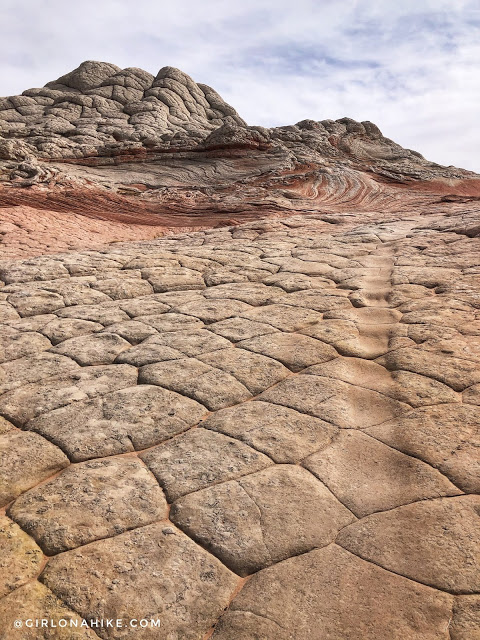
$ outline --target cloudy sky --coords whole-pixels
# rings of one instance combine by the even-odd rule
[[[211,85],[251,124],[270,126],[293,123],[306,118],[317,120],[345,117],[375,122],[387,136],[439,163],[480,171],[480,139],[478,119],[480,96],[480,0],[244,0],[235,3],[224,0],[29,0],[2,0],[2,37],[0,41],[0,95],[15,95],[27,88],[41,86],[72,69],[85,59],[108,61],[122,67],[137,66],[154,74],[164,65],[180,67],[197,81]]]

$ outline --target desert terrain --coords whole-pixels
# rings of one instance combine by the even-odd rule
[[[349,119],[308,121],[272,129],[250,126],[214,90],[167,66],[155,77],[142,70],[89,61],[44,87],[0,100],[0,566],[0,640],[150,639],[154,640],[474,640],[480,639],[479,521],[480,517],[480,176],[467,170],[440,166],[386,138],[374,124]],[[132,629],[131,620],[158,621],[156,626]],[[28,626],[30,619],[49,619],[48,628]],[[100,626],[97,620],[123,620],[123,626]]]

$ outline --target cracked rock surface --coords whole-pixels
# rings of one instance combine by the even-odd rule
[[[135,630],[136,639],[166,640],[477,640],[479,626],[480,441],[479,436],[480,240],[464,232],[476,214],[453,209],[447,214],[391,214],[376,221],[345,218],[333,225],[314,213],[168,236],[154,240],[0,263],[0,474],[1,522],[0,638],[19,640],[13,621],[18,618],[159,618],[161,627]],[[131,629],[90,627],[74,630],[24,631],[26,640],[130,639]],[[91,76],[63,79],[84,92]],[[104,88],[120,97],[125,85],[105,83]]]

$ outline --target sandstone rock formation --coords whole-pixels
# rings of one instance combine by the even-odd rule
[[[154,78],[142,71],[88,62],[42,89],[3,103],[4,134],[1,193],[5,257],[0,266],[0,640],[209,640],[480,640],[480,525],[480,338],[478,177],[462,170],[439,167],[385,139],[373,125],[346,120],[303,123],[270,131],[248,126],[212,90],[167,67]],[[54,238],[53,224],[77,231],[75,239]],[[49,619],[48,627],[28,626],[31,619]],[[186,230],[152,238],[178,226]],[[84,250],[52,253],[79,245]],[[100,619],[122,622],[102,627]]]
[[[33,616],[72,619],[159,619],[160,629],[97,628],[93,622],[79,634],[23,629],[24,638],[178,638],[232,640],[379,640],[473,640],[479,637],[479,397],[478,240],[464,233],[475,215],[423,216],[414,212],[379,222],[325,222],[322,215],[299,215],[133,243],[120,243],[103,250],[61,254],[1,263],[2,363],[0,367],[1,485],[4,582],[0,607],[3,639],[19,638],[12,621]]]
[[[249,126],[209,86],[197,84],[183,72],[167,66],[155,76],[136,68],[121,69],[111,64],[89,61],[46,86],[0,100],[0,206],[3,210],[0,243],[6,257],[22,257],[75,248],[97,248],[109,241],[154,238],[169,230],[189,230],[258,219],[259,215],[283,216],[295,212],[347,213],[422,210],[438,210],[443,197],[451,200],[480,197],[480,183],[477,174],[451,167],[442,167],[386,138],[374,124],[345,118],[337,120],[306,120],[290,126],[271,128]]]

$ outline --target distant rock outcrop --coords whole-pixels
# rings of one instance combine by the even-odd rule
[[[225,124],[245,126],[244,122],[230,106],[210,87],[196,84],[189,76],[175,68],[163,67],[155,77],[144,70],[133,68],[121,69],[115,65],[87,60],[76,69],[41,88],[26,90],[22,95],[5,98],[0,102],[0,133],[5,138],[20,138],[28,146],[24,150],[43,158],[81,158],[99,154],[108,155],[140,146],[149,147],[189,147],[203,140],[214,130]],[[5,156],[5,142],[2,149]]]
[[[138,68],[121,69],[109,63],[85,61],[76,69],[41,88],[25,90],[22,95],[0,99],[0,207],[8,209],[3,217],[9,223],[0,238],[9,257],[20,255],[9,247],[28,246],[29,253],[84,247],[84,240],[70,244],[59,229],[53,234],[40,236],[25,219],[36,208],[41,229],[48,226],[52,217],[71,216],[72,212],[103,222],[102,241],[151,237],[160,230],[189,229],[236,223],[265,216],[303,212],[344,213],[401,211],[413,206],[419,209],[443,202],[480,196],[480,178],[470,171],[438,165],[384,137],[376,125],[347,118],[320,121],[304,120],[294,125],[271,128],[249,126],[211,87],[195,83],[188,75],[172,67],[162,67],[156,77]],[[90,226],[77,237],[89,238]],[[155,231],[140,230],[138,225],[155,227]],[[132,234],[125,238],[125,224]],[[29,207],[27,214],[17,207]]]

